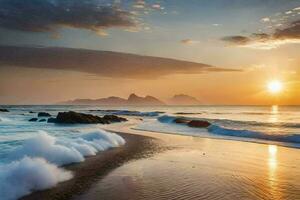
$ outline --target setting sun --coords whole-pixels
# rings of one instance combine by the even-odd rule
[[[268,91],[271,93],[275,94],[281,92],[283,88],[283,85],[281,81],[275,80],[270,82],[269,82],[267,86],[268,87]]]

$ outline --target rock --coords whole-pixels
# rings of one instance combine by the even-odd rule
[[[41,119],[37,122],[45,122],[47,120],[45,119]]]
[[[48,117],[47,123],[56,123],[56,118],[51,118],[53,117],[49,118]]]
[[[210,122],[201,120],[194,120],[190,121],[187,125],[191,127],[202,128],[206,128],[210,126],[211,124]]]
[[[199,113],[187,112],[178,112],[174,114],[183,115],[192,115],[201,114],[203,113]]]
[[[105,120],[109,121],[110,123],[113,122],[120,122],[127,121],[127,119],[122,117],[119,117],[115,115],[106,115],[102,118]]]
[[[187,124],[191,121],[190,120],[183,118],[176,118],[176,120],[175,118],[173,122],[180,124]]]
[[[9,112],[9,110],[5,109],[0,109],[0,112]]]
[[[79,113],[72,111],[68,111],[70,112],[59,112],[56,118],[50,118],[48,119],[48,123],[53,123],[72,124],[80,123],[83,124],[98,124],[96,123],[105,124],[109,124],[115,122],[120,122],[127,121],[127,119],[125,118],[119,117],[115,115],[106,115],[103,117],[101,117],[89,114]]]
[[[36,113],[33,111],[29,111],[29,113],[34,114],[32,113]]]
[[[54,123],[67,123],[71,124],[78,123],[83,123],[87,124],[94,123],[100,123],[104,124],[106,122],[100,117],[89,114],[78,113],[71,111],[68,112],[59,112],[56,118],[56,122]]]
[[[39,112],[38,115],[38,117],[51,117],[51,115],[49,113],[45,112]]]
[[[39,119],[35,118],[31,118],[30,120],[29,118],[29,122],[35,122]]]

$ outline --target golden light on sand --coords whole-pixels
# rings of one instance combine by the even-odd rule
[[[270,81],[267,86],[269,92],[273,94],[276,94],[281,92],[283,88],[283,85],[281,81],[277,80],[272,80],[274,81]]]
[[[268,147],[269,157],[268,161],[269,167],[271,171],[275,170],[277,166],[277,146],[275,145],[269,145]]]
[[[278,198],[276,199],[281,199],[280,196],[282,196],[281,195],[278,189],[278,184],[276,184],[277,180],[277,167],[278,163],[277,158],[277,153],[278,149],[276,145],[268,145],[268,163],[269,169],[268,176],[268,180],[270,188],[270,193],[275,197],[280,197]]]
[[[269,156],[273,158],[276,156],[277,152],[277,146],[275,145],[270,145],[268,146]]]

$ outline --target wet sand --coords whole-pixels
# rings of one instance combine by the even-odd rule
[[[130,160],[140,159],[149,156],[153,155],[154,153],[162,150],[159,146],[159,141],[155,139],[149,137],[133,135],[124,133],[119,134],[126,140],[126,144],[122,147],[116,148],[103,152],[101,152],[95,156],[89,157],[82,163],[74,164],[66,166],[64,168],[73,172],[74,178],[69,181],[60,183],[55,187],[47,190],[39,191],[33,193],[20,199],[24,200],[67,200],[77,196],[81,194],[89,188],[96,182],[109,173],[113,169],[118,167]]]
[[[75,178],[70,181],[63,183],[52,189],[35,193],[23,199],[54,199],[91,200],[128,200],[197,199],[296,199],[300,199],[300,150],[272,145],[235,141],[184,136],[134,130],[132,129],[136,122],[129,122],[125,124],[120,124],[104,127],[108,130],[116,132],[125,137],[127,143],[124,147],[112,150],[90,158],[85,162],[78,165],[69,166],[66,168],[75,172]]]
[[[105,200],[131,200],[192,199],[286,199],[300,199],[300,150],[272,145],[225,140],[173,135],[133,130],[128,126],[116,125],[118,126],[108,128],[113,131],[130,132],[131,134],[149,136],[159,139],[168,150],[159,153],[147,158],[131,161],[117,168],[96,183],[87,191],[73,200],[96,200],[100,199]]]

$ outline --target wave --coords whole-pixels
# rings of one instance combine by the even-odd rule
[[[0,116],[0,122],[11,122],[11,120],[7,118]]]
[[[201,120],[206,121],[217,124],[220,124],[224,126],[263,126],[267,127],[286,128],[300,128],[300,123],[282,122],[267,122],[247,121],[243,121],[226,119],[222,119],[202,118],[187,117],[177,116],[172,116],[164,115],[160,117],[158,117],[158,121],[159,121],[163,123],[172,123],[176,118],[180,118],[190,120]]]
[[[173,123],[173,121],[178,117],[172,116],[164,115],[162,116],[157,118],[158,121],[162,123]]]
[[[225,120],[210,119],[196,118],[189,118],[183,117],[189,120],[195,119],[208,121],[213,124],[207,128],[208,132],[212,134],[226,136],[257,139],[272,141],[280,142],[295,143],[300,143],[300,134],[272,134],[263,132],[244,129],[234,128],[237,127],[244,127],[242,126],[232,126],[235,125],[240,125],[244,124],[251,125],[256,125],[260,126],[265,125],[277,126],[286,127],[300,127],[300,124],[284,123],[274,124],[270,123],[250,122],[243,121]],[[175,119],[179,117],[165,115],[164,116],[158,117],[157,120],[162,123],[168,123],[173,124]],[[193,129],[187,126],[186,126],[187,129]]]
[[[83,135],[78,138],[61,140],[49,135],[44,131],[40,131],[39,135],[33,138],[31,138],[25,141],[22,146],[13,151],[10,156],[15,159],[19,159],[25,156],[34,157],[41,157],[52,163],[60,166],[72,163],[83,162],[85,156],[91,156],[96,154],[97,152],[106,150],[113,147],[117,147],[125,144],[125,140],[117,134],[107,132],[103,130],[99,130],[90,132]]]
[[[211,125],[208,129],[209,132],[214,134],[226,136],[240,137],[247,138],[259,139],[266,140],[281,142],[294,143],[300,143],[300,135],[296,134],[288,134],[284,135],[274,134],[269,134],[261,132],[252,131],[248,130],[244,130],[232,129],[225,128],[217,125]]]
[[[125,140],[120,136],[114,133],[110,133],[103,130],[96,130],[84,134],[76,138],[66,139],[57,138],[44,131],[39,131],[39,134],[35,137],[25,140],[21,146],[12,151],[9,155],[9,160],[15,160],[10,163],[0,165],[0,196],[5,200],[12,200],[28,194],[32,191],[44,189],[52,187],[58,183],[72,178],[72,174],[59,167],[71,163],[83,162],[86,156],[92,156],[101,151],[104,151],[110,148],[117,147],[125,144]]]
[[[132,116],[149,117],[155,117],[161,115],[159,114],[165,113],[160,111],[146,112],[135,111],[125,110],[100,110],[98,111],[106,112],[116,115],[123,115]]]
[[[70,179],[73,177],[71,172],[65,170],[61,168],[59,168],[55,165],[48,162],[44,159],[40,158],[33,158],[25,157],[19,161],[15,161],[9,164],[1,165],[0,168],[0,191],[1,199],[6,200],[14,200],[31,193],[34,190],[41,190],[53,187],[59,183]]]

